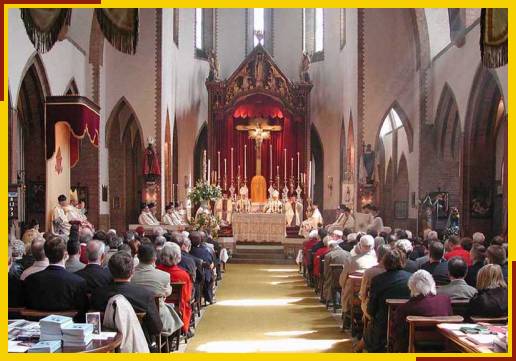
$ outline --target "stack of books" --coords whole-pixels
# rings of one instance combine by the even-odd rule
[[[41,334],[40,337],[40,341],[54,341],[61,340],[63,335],[62,330],[65,327],[73,324],[72,318],[64,316],[56,315],[51,315],[39,320]]]
[[[63,334],[63,347],[84,347],[88,345],[92,341],[93,337],[93,325],[88,323],[75,323],[62,328]]]
[[[61,347],[61,341],[59,340],[56,340],[52,341],[41,341],[31,346],[27,351],[29,353],[52,353],[60,349]]]

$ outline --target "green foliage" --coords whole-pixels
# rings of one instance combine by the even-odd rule
[[[195,204],[201,203],[203,201],[215,201],[222,198],[222,192],[221,187],[208,184],[206,182],[199,180],[189,194],[189,199]]]

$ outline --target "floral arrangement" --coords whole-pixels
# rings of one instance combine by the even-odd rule
[[[212,236],[213,238],[217,238],[218,232],[220,228],[220,219],[212,214],[204,212],[200,212],[190,223],[194,231],[203,231],[208,234]]]
[[[203,181],[198,180],[194,188],[190,192],[188,198],[195,204],[200,203],[204,201],[215,201],[222,198],[222,191],[220,187],[221,186],[211,185]]]

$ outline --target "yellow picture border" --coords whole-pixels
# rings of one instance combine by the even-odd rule
[[[267,0],[246,2],[231,0],[208,1],[204,0],[192,1],[164,1],[148,0],[144,2],[135,1],[103,0],[101,5],[80,5],[72,4],[46,5],[40,4],[34,5],[21,3],[4,5],[4,101],[0,102],[3,123],[0,140],[2,146],[0,179],[4,190],[8,188],[8,51],[8,8],[29,7],[62,7],[81,8],[110,7],[169,8],[173,7],[184,8],[201,7],[218,8],[249,8],[256,6],[274,8],[297,8],[318,6],[328,8],[348,7],[373,8],[437,8],[442,7],[471,8],[492,7],[509,8],[509,32],[516,24],[516,11],[512,11],[514,2],[504,1],[408,1],[404,0],[382,1],[365,0],[361,1],[345,1]],[[263,361],[274,359],[285,361],[345,360],[351,357],[355,360],[385,360],[389,361],[412,360],[423,357],[486,357],[485,355],[463,354],[346,354],[328,353],[310,354],[194,354],[172,353],[174,354],[148,354],[144,356],[137,354],[52,354],[52,359],[59,360],[96,359],[121,358],[141,361],[142,357],[155,360],[191,360],[238,361],[242,360]],[[516,225],[515,209],[516,195],[516,178],[509,177],[509,239],[513,233],[511,229]],[[0,358],[10,360],[41,360],[49,358],[49,354],[7,354],[7,336],[0,350]],[[7,279],[6,274],[1,280],[1,289],[4,290],[1,302],[2,312],[1,333],[7,335]],[[516,157],[516,126],[509,122],[508,127],[508,149],[509,159]],[[4,237],[8,236],[7,221],[7,206],[1,208],[0,216]],[[508,93],[512,94],[515,82],[514,70],[508,69]],[[489,355],[489,358],[507,357],[512,354],[512,340],[509,344],[509,353],[493,355]],[[516,246],[509,245],[509,262],[513,262]],[[515,104],[512,98],[506,97],[507,111]],[[516,163],[508,161],[509,175],[516,169]],[[509,284],[509,309],[512,310],[512,286]],[[5,261],[7,257],[7,247],[3,246],[0,251]],[[512,311],[509,316],[509,335],[512,336]],[[516,42],[509,42],[510,54],[516,47]],[[512,280],[512,267],[509,267],[509,279]]]

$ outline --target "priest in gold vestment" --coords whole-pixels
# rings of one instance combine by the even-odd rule
[[[227,192],[223,192],[223,198],[219,199],[215,202],[215,214],[220,220],[222,226],[228,226],[231,224],[231,220],[233,208],[232,200],[228,198]]]

